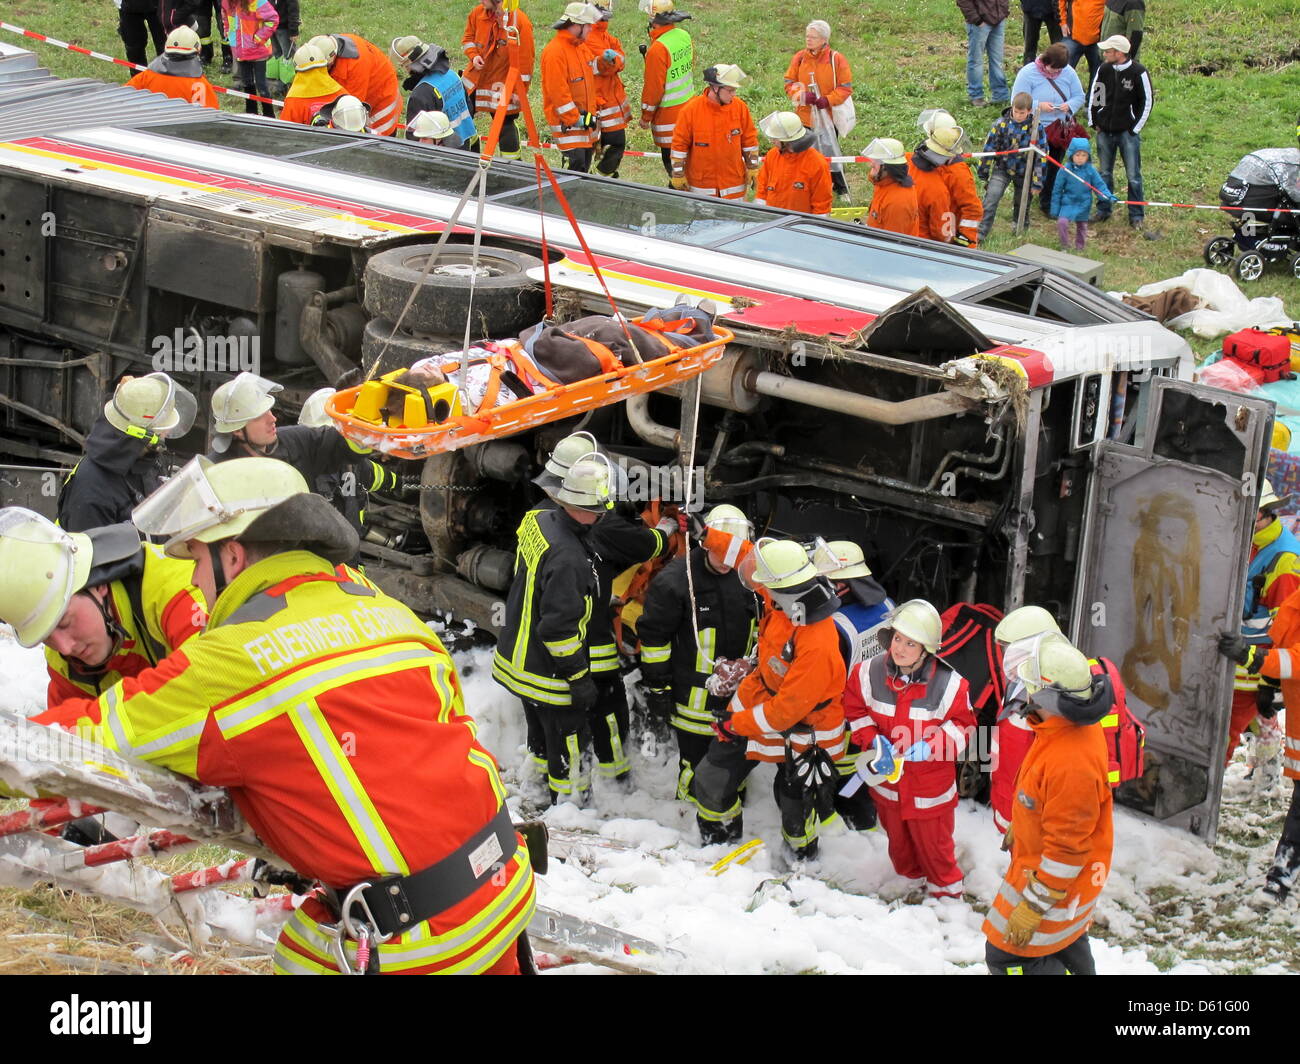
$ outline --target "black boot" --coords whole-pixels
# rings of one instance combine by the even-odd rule
[[[703,845],[727,844],[739,842],[743,834],[743,816],[738,816],[728,822],[711,821],[697,816],[697,821]]]

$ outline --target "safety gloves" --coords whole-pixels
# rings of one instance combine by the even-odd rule
[[[1260,671],[1269,648],[1265,645],[1250,643],[1237,633],[1221,632],[1218,641],[1218,652],[1245,668],[1250,674],[1256,674]]]
[[[1029,944],[1034,933],[1043,920],[1046,913],[1053,905],[1063,900],[1066,895],[1064,891],[1053,889],[1038,881],[1035,871],[1031,870],[1027,873],[1027,880],[1022,899],[1008,916],[1006,938],[1012,946],[1025,946]]]

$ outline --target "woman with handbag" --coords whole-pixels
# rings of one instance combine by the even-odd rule
[[[851,69],[843,55],[829,48],[830,26],[825,20],[813,20],[805,29],[805,47],[795,54],[785,75],[785,88],[803,125],[817,136],[820,150],[827,156],[841,156],[838,140],[849,134],[856,123]],[[834,193],[846,200],[849,192],[842,165],[831,163]]]
[[[1047,138],[1050,157],[1058,163],[1063,160],[1071,141],[1077,137],[1086,137],[1086,131],[1074,120],[1074,116],[1085,104],[1084,92],[1077,73],[1070,67],[1068,51],[1064,43],[1058,42],[1048,47],[1034,62],[1027,64],[1018,72],[1012,87],[1012,95],[1023,92],[1030,94]],[[1045,215],[1051,216],[1051,197],[1059,167],[1048,164],[1045,171],[1039,205]]]

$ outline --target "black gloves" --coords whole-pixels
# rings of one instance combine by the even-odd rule
[[[1259,716],[1266,719],[1273,719],[1281,706],[1281,697],[1280,684],[1265,678],[1261,678],[1256,694],[1256,705]]]
[[[583,673],[579,678],[569,680],[571,704],[572,709],[576,711],[588,712],[596,705],[598,694],[597,686],[590,672]]]
[[[1219,653],[1242,666],[1251,674],[1257,674],[1262,666],[1268,647],[1250,643],[1238,634],[1229,632],[1224,632],[1219,635],[1218,644]]]
[[[675,702],[671,688],[645,688],[644,693],[646,710],[650,718],[655,722],[668,723],[675,709]]]

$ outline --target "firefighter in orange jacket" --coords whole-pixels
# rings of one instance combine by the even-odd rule
[[[985,959],[991,974],[1096,974],[1087,933],[1111,866],[1113,833],[1111,789],[1107,781],[1107,756],[1100,721],[1114,701],[1107,676],[1092,674],[1086,657],[1057,632],[1039,636],[1033,651],[1017,668],[1029,698],[1025,709],[1036,737],[1019,771],[1010,829],[1003,843],[1011,851],[1010,864],[982,928],[987,938]]]
[[[253,830],[289,867],[323,887],[289,917],[274,955],[277,973],[325,974],[356,971],[363,943],[370,954],[366,971],[388,973],[517,973],[535,891],[526,850],[513,829],[493,757],[476,740],[453,663],[433,633],[406,606],[333,568],[357,549],[357,535],[328,501],[311,493],[299,472],[276,459],[250,458],[214,465],[198,457],[134,511],[140,529],[165,538],[168,556],[194,558],[196,582],[213,606],[208,628],[150,671],[116,685],[101,697],[43,717],[40,722],[74,726],[88,738],[212,785],[226,787]]]
[[[294,57],[295,76],[287,92],[284,105],[279,116],[281,120],[312,126],[324,107],[331,106],[339,99],[348,94],[346,88],[332,77],[329,71],[327,57],[320,47],[310,42],[296,49]]]
[[[462,41],[463,49],[468,61],[463,78],[474,114],[494,114],[510,68],[511,37],[516,39],[520,83],[512,94],[499,140],[500,154],[507,159],[520,159],[520,140],[515,120],[521,111],[521,101],[529,89],[535,65],[535,46],[531,20],[517,5],[507,12],[503,0],[482,0],[469,13]]]
[[[553,25],[557,35],[543,49],[540,62],[544,113],[551,130],[551,138],[563,154],[566,169],[589,172],[594,149],[599,137],[597,113],[599,108],[593,58],[585,43],[592,26],[599,21],[599,12],[592,4],[579,1],[567,5],[561,18]]]
[[[703,93],[688,102],[678,117],[673,136],[670,185],[675,189],[692,191],[727,199],[743,199],[747,188],[755,188],[760,163],[757,132],[746,104],[736,97],[738,89],[750,79],[738,65],[722,64],[707,68],[704,75],[706,87]]]
[[[645,62],[641,103],[640,128],[650,131],[657,146],[666,172],[672,176],[671,153],[675,126],[682,109],[693,96],[693,43],[689,34],[679,24],[693,16],[675,10],[674,0],[641,0],[640,9],[651,16],[647,29],[651,42],[641,47]]]
[[[631,112],[621,74],[626,62],[626,53],[619,39],[609,32],[609,21],[612,17],[612,7],[596,4],[601,19],[592,26],[586,43],[594,58],[598,107],[599,137],[595,167],[597,173],[617,179],[626,148],[626,128]]]
[[[977,246],[979,225],[984,213],[971,170],[960,156],[965,132],[946,111],[922,111],[921,122],[926,137],[908,157],[910,175],[915,183],[920,214],[920,236],[933,240]]]
[[[891,138],[876,138],[862,152],[870,161],[869,175],[873,186],[872,198],[866,223],[868,227],[878,228],[912,236],[920,236],[918,194],[908,168],[908,159],[900,142]]]
[[[204,107],[215,108],[219,106],[215,91],[204,75],[200,58],[201,42],[196,32],[186,25],[173,30],[167,37],[164,52],[150,63],[148,69],[137,74],[126,83],[127,87],[150,91]]]
[[[844,713],[841,698],[845,682],[845,668],[833,615],[841,603],[829,581],[820,574],[798,542],[762,540],[752,552],[752,580],[764,590],[767,603],[759,634],[756,666],[742,682],[715,726],[717,737],[697,767],[690,787],[704,844],[736,841],[744,830],[738,791],[758,760],[780,764],[773,789],[781,816],[783,838],[794,859],[813,859],[818,850],[818,823],[833,815],[836,780],[835,764],[845,750]]]
[[[402,112],[402,103],[396,73],[385,51],[356,34],[334,34],[314,37],[307,44],[319,47],[326,58],[330,75],[349,94],[362,101],[369,109],[368,131],[376,135],[393,136],[397,130]]]
[[[860,750],[857,774],[870,784],[880,822],[888,835],[890,859],[897,874],[917,886],[926,882],[929,896],[961,898],[964,877],[956,862],[953,835],[957,795],[956,764],[976,726],[969,705],[966,681],[936,656],[942,639],[942,622],[936,609],[925,600],[913,599],[892,610],[879,636],[884,651],[855,667],[844,692],[844,707],[854,743]]]
[[[815,146],[815,136],[802,125],[794,112],[775,112],[759,122],[760,131],[777,144],[767,154],[760,167],[756,183],[755,203],[813,214],[829,215],[832,202],[832,182],[829,162]]]

